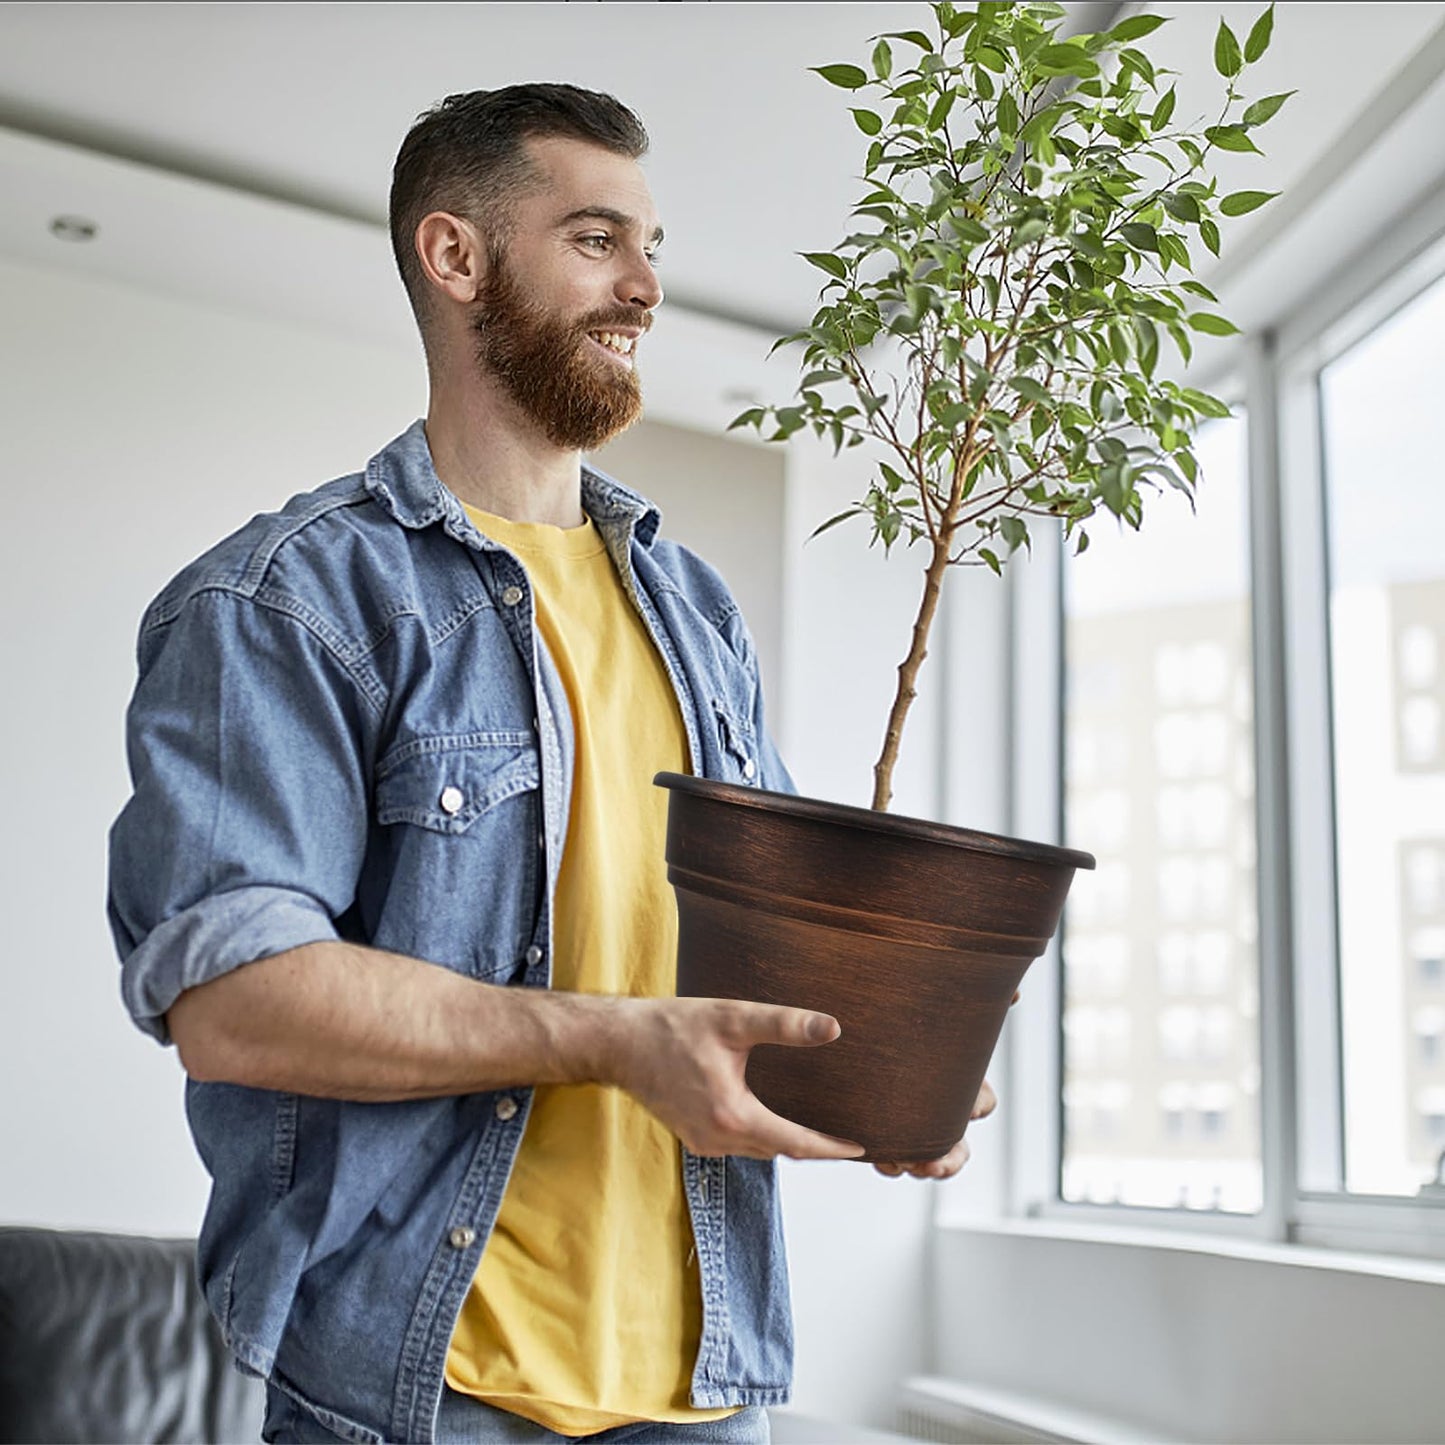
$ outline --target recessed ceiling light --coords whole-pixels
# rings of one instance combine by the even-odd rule
[[[99,229],[98,224],[84,217],[72,215],[61,215],[53,218],[50,224],[50,233],[59,239],[72,242],[89,242],[97,237]]]

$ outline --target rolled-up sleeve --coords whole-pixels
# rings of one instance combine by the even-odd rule
[[[127,717],[127,750],[134,792],[111,831],[108,912],[122,966],[122,997],[137,1026],[162,1042],[170,1042],[164,1015],[181,993],[252,961],[301,945],[336,938],[336,921],[352,904],[367,842],[367,709],[376,707],[304,611],[220,588],[193,594],[174,616],[147,626],[141,637],[141,673]]]

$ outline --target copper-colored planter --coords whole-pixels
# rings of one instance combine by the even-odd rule
[[[748,1064],[747,1083],[768,1107],[809,1127],[863,1144],[869,1159],[914,1163],[940,1157],[962,1136],[1014,993],[1029,963],[1043,952],[1057,925],[1075,869],[1095,866],[1087,853],[667,772],[654,781],[671,790],[666,856],[679,907],[678,993],[687,996],[737,998],[817,1009],[839,1018],[843,1032],[837,1042],[818,1048],[754,1047]]]

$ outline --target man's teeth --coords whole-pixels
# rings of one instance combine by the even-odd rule
[[[630,355],[634,348],[635,338],[614,333],[593,331],[590,335],[601,344],[623,355]]]

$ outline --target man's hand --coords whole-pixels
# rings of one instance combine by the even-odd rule
[[[695,1154],[703,1156],[739,1155],[752,1158],[849,1159],[862,1156],[862,1146],[807,1129],[768,1110],[746,1085],[745,1070],[750,1049],[759,1043],[817,1047],[835,1040],[841,1031],[835,1018],[803,1009],[720,999],[619,1000],[618,1025],[610,1039],[599,1077],[630,1092]]]

